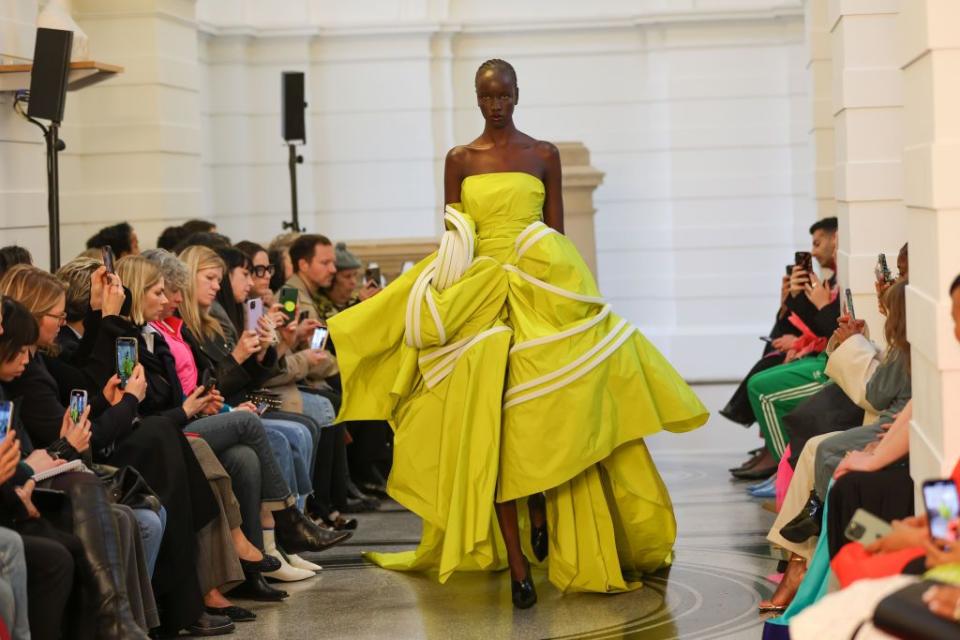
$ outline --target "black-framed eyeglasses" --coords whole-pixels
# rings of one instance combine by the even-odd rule
[[[252,273],[255,277],[262,278],[268,274],[272,277],[276,272],[276,268],[274,265],[262,266],[264,265],[253,266]]]

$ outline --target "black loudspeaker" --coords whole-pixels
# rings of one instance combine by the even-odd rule
[[[307,105],[305,98],[304,72],[282,72],[282,103],[283,121],[282,125],[283,137],[286,141],[300,141],[305,142],[306,138],[305,131],[305,109]]]
[[[30,95],[28,105],[28,116],[45,119],[58,123],[62,121],[65,102],[73,35],[72,31],[39,28],[37,30],[30,86]]]

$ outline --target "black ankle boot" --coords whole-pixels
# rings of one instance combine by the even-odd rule
[[[780,533],[786,540],[799,544],[804,542],[810,538],[819,535],[821,531],[823,505],[815,491],[811,491],[809,498],[802,511],[793,519],[781,528]]]
[[[298,554],[309,551],[317,552],[325,550],[343,542],[351,537],[352,533],[348,531],[333,531],[325,530],[319,527],[294,507],[290,506],[280,511],[273,512],[275,523],[275,536],[278,546],[288,553]]]
[[[133,616],[126,590],[126,580],[112,510],[102,483],[93,474],[70,474],[73,478],[63,480],[55,485],[68,493],[71,505],[73,524],[73,533],[82,541],[85,556],[96,591],[96,605],[97,638],[111,640],[148,639],[148,633],[140,627]]]
[[[515,608],[522,609],[526,609],[532,607],[537,601],[537,595],[532,580],[529,563],[524,559],[526,571],[526,575],[522,580],[518,581],[511,580],[512,601]]]

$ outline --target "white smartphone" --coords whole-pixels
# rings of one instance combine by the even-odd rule
[[[245,302],[246,316],[246,322],[245,326],[247,331],[256,331],[260,320],[264,313],[264,306],[261,298],[253,298]]]
[[[311,342],[311,350],[317,350],[324,349],[326,345],[328,337],[328,329],[325,327],[317,327],[313,334]]]
[[[856,511],[850,521],[845,531],[845,537],[850,540],[859,542],[865,546],[868,545],[890,533],[892,529],[891,525],[882,519],[861,508]]]

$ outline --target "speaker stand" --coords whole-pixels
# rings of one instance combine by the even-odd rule
[[[299,224],[296,169],[297,164],[303,164],[303,156],[296,153],[296,145],[292,143],[288,143],[289,155],[288,160],[291,188],[292,218],[291,222],[283,222],[282,229],[289,229],[294,232],[299,233],[306,231],[306,228],[301,228]]]
[[[65,146],[58,136],[59,123],[52,122],[43,134],[46,141],[47,163],[48,207],[50,255],[51,272],[56,272],[60,266],[60,227],[59,204],[58,154]]]

